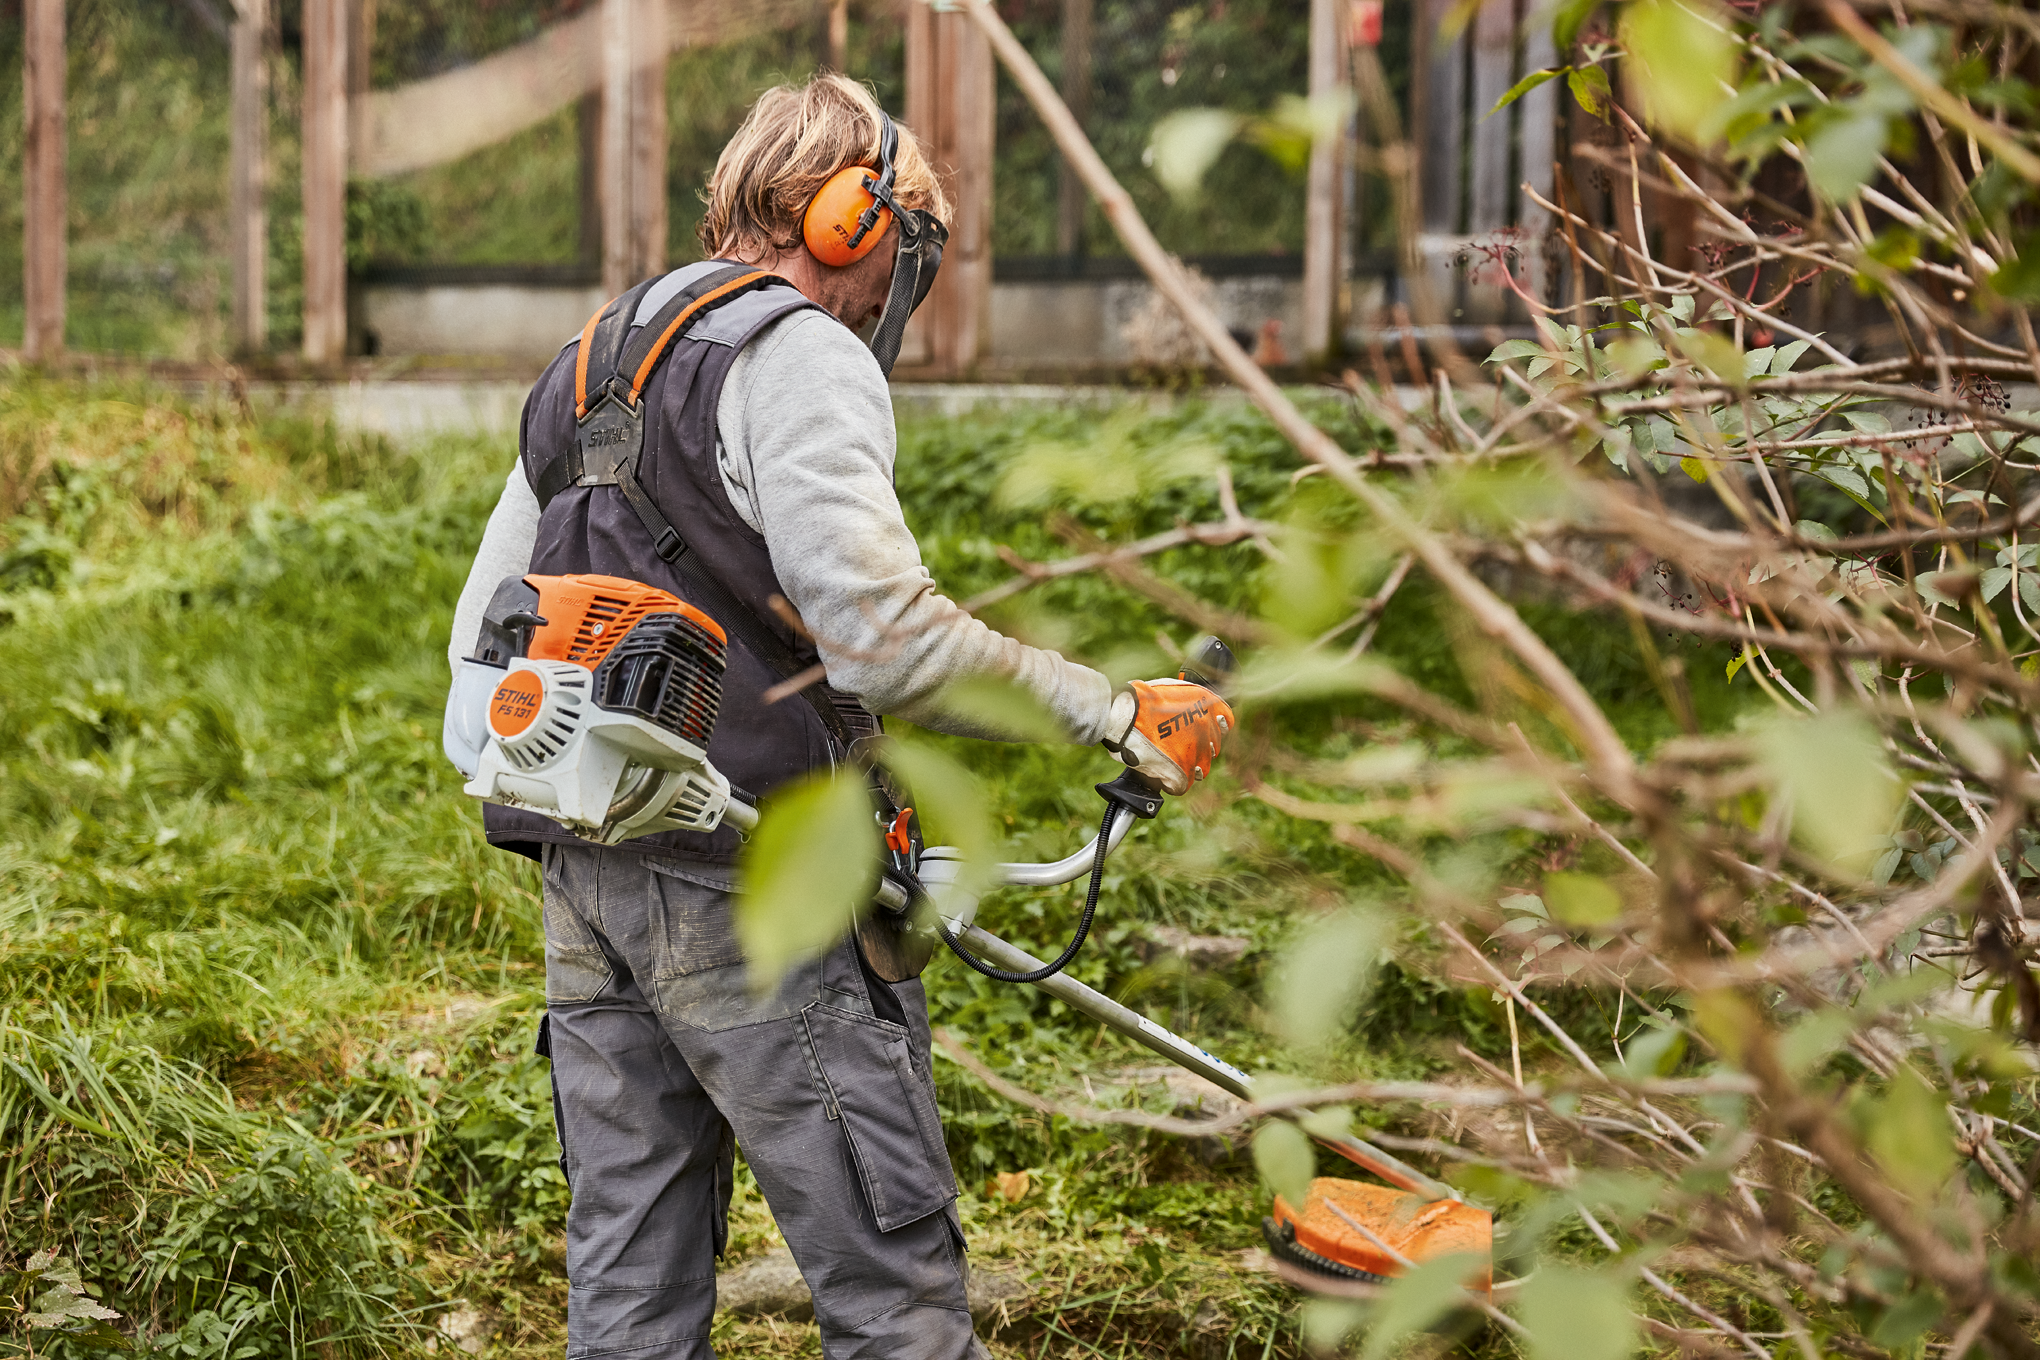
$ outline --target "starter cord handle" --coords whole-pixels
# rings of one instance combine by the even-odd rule
[[[1085,904],[1075,934],[1059,957],[1038,969],[1027,972],[1009,972],[987,963],[965,950],[937,912],[936,924],[943,943],[966,965],[987,978],[1008,983],[1037,983],[1061,971],[1079,952],[1092,926],[1101,890],[1103,869],[1110,844],[1110,835],[1115,819],[1122,811],[1118,804],[1109,802],[1100,824]],[[922,895],[924,891],[916,878],[909,886],[915,895]]]

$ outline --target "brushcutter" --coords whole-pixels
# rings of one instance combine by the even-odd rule
[[[542,813],[592,843],[608,845],[667,830],[712,831],[726,821],[745,832],[757,826],[758,811],[709,761],[705,752],[718,713],[728,640],[715,620],[667,592],[616,577],[535,576],[506,578],[493,595],[473,653],[462,662],[449,698],[442,743],[473,797]],[[879,816],[886,846],[872,916],[889,923],[889,934],[859,938],[908,957],[904,969],[916,973],[938,940],[976,971],[998,980],[1029,983],[1239,1099],[1253,1101],[1257,1085],[1249,1074],[1063,972],[1083,943],[1097,909],[1104,864],[1138,820],[1155,817],[1165,800],[1155,784],[1132,768],[1096,788],[1107,804],[1096,836],[1080,851],[1052,863],[999,863],[989,875],[989,886],[1050,887],[1090,876],[1086,903],[1075,935],[1057,959],[1044,963],[975,923],[979,894],[965,882],[960,851],[922,845],[912,808],[887,807]],[[1262,1227],[1272,1253],[1310,1275],[1330,1280],[1377,1280],[1401,1274],[1410,1264],[1450,1253],[1470,1253],[1469,1287],[1487,1288],[1493,1228],[1489,1213],[1460,1201],[1452,1188],[1351,1134],[1316,1133],[1315,1140],[1389,1184],[1315,1178],[1301,1207],[1278,1196]],[[1217,691],[1233,667],[1230,653],[1212,637],[1195,648],[1179,679]],[[1199,701],[1180,691],[1168,699],[1190,714]]]

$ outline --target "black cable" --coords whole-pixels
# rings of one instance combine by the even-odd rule
[[[1061,955],[1052,962],[1034,971],[1022,973],[1010,972],[995,967],[967,952],[952,934],[938,912],[935,917],[937,930],[946,946],[968,966],[985,977],[1008,983],[1031,983],[1040,981],[1061,971],[1078,953],[1091,928],[1101,890],[1103,870],[1115,817],[1121,810],[1116,804],[1108,804],[1100,825],[1085,905],[1075,934]],[[911,890],[918,896],[922,891],[917,880],[911,884]]]

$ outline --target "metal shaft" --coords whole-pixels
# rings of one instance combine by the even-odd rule
[[[1124,1036],[1244,1100],[1254,1100],[1252,1078],[1238,1068],[1061,972],[1033,984]],[[1404,1163],[1387,1152],[1351,1135],[1313,1135],[1316,1141],[1391,1184],[1431,1200],[1459,1198],[1449,1186]],[[1023,950],[974,925],[961,930],[960,939],[978,956],[1007,971],[1024,972],[1040,968],[1042,963]]]

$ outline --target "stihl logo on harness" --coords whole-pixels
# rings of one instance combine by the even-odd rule
[[[595,447],[620,444],[626,441],[629,430],[619,427],[605,429],[601,428],[593,429],[586,434],[584,441],[587,445]]]
[[[1196,719],[1210,712],[1210,705],[1208,699],[1200,697],[1189,708],[1164,718],[1157,726],[1156,732],[1159,738],[1165,739],[1184,729]]]

